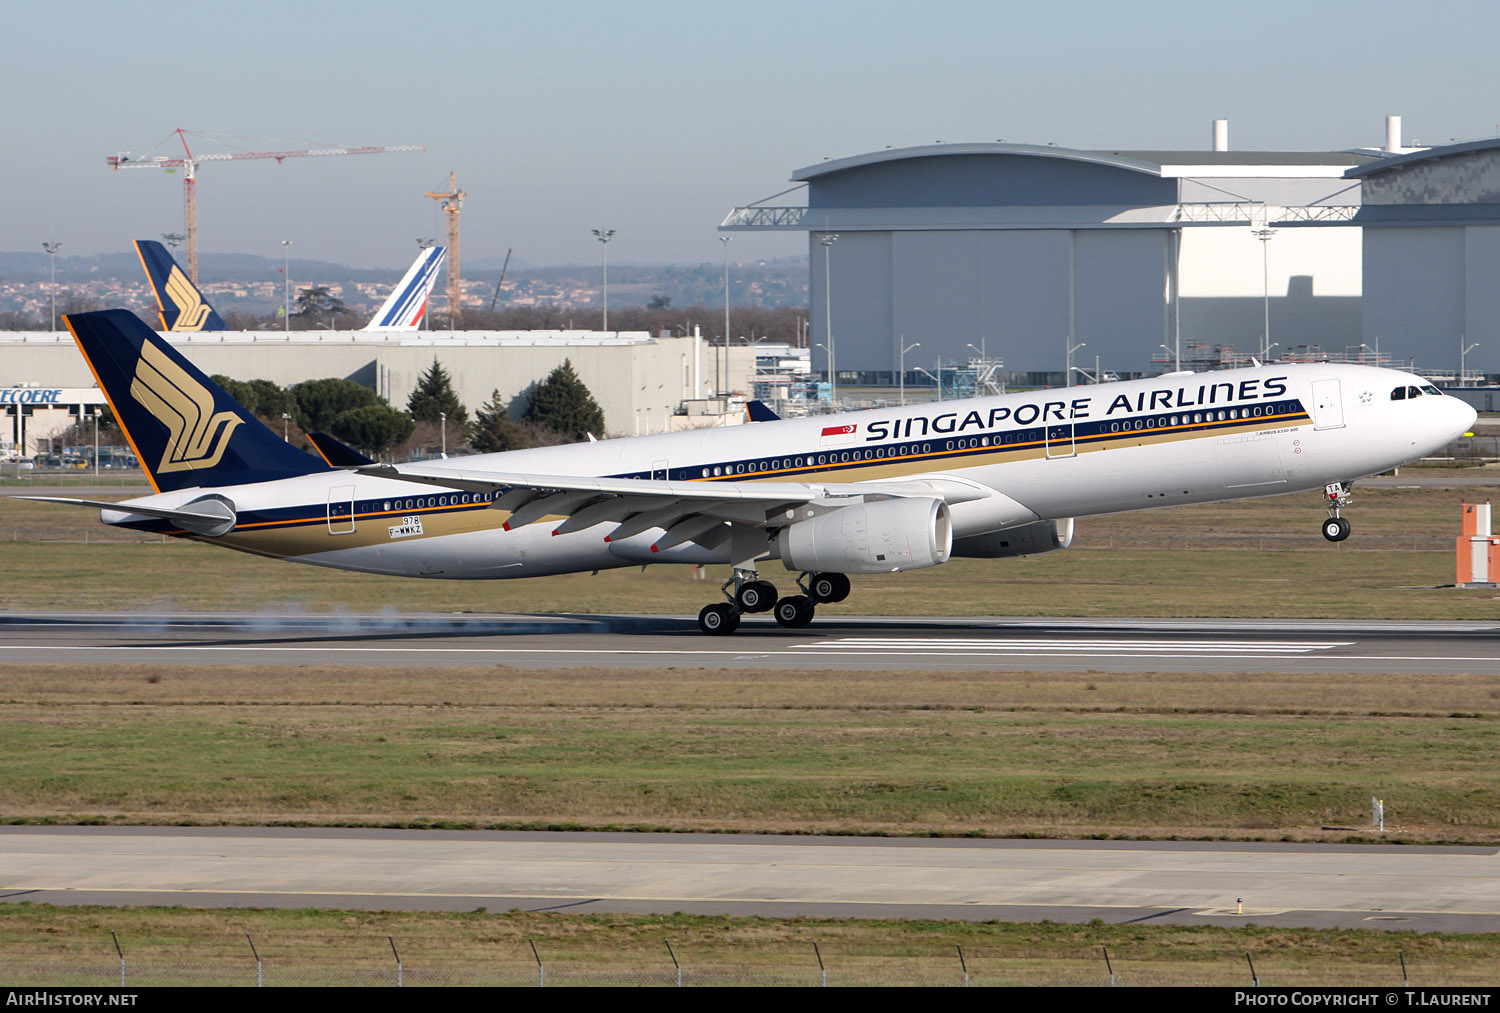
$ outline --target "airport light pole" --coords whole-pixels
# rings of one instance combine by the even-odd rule
[[[290,327],[290,312],[289,307],[290,303],[289,288],[289,249],[292,244],[291,240],[281,240],[284,251],[284,266],[283,270],[284,282],[284,305],[283,309],[284,323],[284,330],[289,333]]]
[[[51,330],[56,331],[56,294],[55,271],[55,257],[62,244],[58,242],[44,242],[42,245],[49,256],[50,268],[51,323]]]
[[[441,440],[441,454],[446,460],[446,412],[440,412]]]
[[[1460,367],[1458,381],[1458,386],[1462,387],[1467,386],[1466,379],[1466,357],[1468,352],[1480,346],[1478,342],[1469,344],[1466,348],[1463,343],[1465,335],[1460,335]]]
[[[724,357],[725,387],[727,382],[729,369],[730,319],[729,257],[729,245],[733,237],[729,236],[720,236],[720,240],[723,245],[724,255]]]
[[[910,345],[902,347],[900,351],[900,404],[905,407],[904,386],[904,378],[905,374],[904,363],[904,357],[906,353],[912,349],[920,346],[921,342],[916,342]],[[900,340],[904,343],[904,334]]]
[[[608,291],[607,268],[607,246],[615,234],[615,229],[593,229],[592,234],[602,243],[603,253],[603,323],[602,330],[608,333]]]
[[[826,350],[828,354],[828,366],[831,404],[836,404],[837,400],[834,342],[831,329],[831,320],[832,302],[830,266],[830,248],[839,238],[838,233],[821,233],[817,236],[825,251],[825,300]]]
[[[1069,387],[1073,386],[1074,358],[1074,354],[1078,349],[1086,346],[1086,342],[1080,342],[1076,344],[1070,344],[1067,349],[1065,386]]]
[[[1269,286],[1268,263],[1268,247],[1270,239],[1276,235],[1276,230],[1266,227],[1251,232],[1262,242],[1263,262],[1263,328],[1261,361],[1265,362],[1268,357],[1270,344],[1269,327]]]

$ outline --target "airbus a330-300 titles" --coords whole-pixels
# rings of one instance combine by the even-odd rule
[[[71,314],[65,319],[157,492],[119,503],[47,498],[100,508],[103,523],[188,538],[266,556],[369,573],[456,579],[505,579],[662,562],[732,565],[723,600],[704,607],[698,621],[706,634],[733,633],[745,613],[771,612],[783,627],[805,626],[819,604],[848,596],[850,574],[879,574],[937,565],[955,557],[1004,558],[1065,548],[1079,516],[1317,489],[1327,490],[1326,539],[1342,540],[1351,530],[1342,514],[1353,481],[1426,455],[1469,429],[1475,410],[1408,372],[1353,365],[1274,365],[805,418],[397,465],[379,464],[327,437],[315,437],[316,457],[283,441],[129,312]],[[799,593],[782,596],[760,570],[774,560],[793,573]]]

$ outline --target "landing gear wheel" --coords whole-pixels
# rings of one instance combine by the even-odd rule
[[[774,609],[777,598],[776,588],[770,582],[757,580],[744,583],[736,595],[736,602],[742,612],[749,613],[761,613]]]
[[[740,623],[739,615],[732,606],[726,603],[716,603],[704,607],[699,614],[698,623],[702,632],[709,635],[727,635],[735,632]]]
[[[1351,532],[1351,524],[1347,519],[1340,517],[1330,517],[1322,524],[1322,534],[1325,539],[1331,542],[1339,542],[1348,538]]]
[[[831,572],[825,573],[820,572],[813,575],[808,584],[809,597],[815,602],[832,603],[843,601],[850,594],[850,582],[844,574]]]
[[[802,595],[783,597],[776,604],[774,610],[775,619],[781,626],[789,628],[799,628],[808,625],[814,617],[815,604],[809,597]]]

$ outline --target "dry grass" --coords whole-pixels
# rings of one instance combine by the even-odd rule
[[[1343,839],[1365,824],[1369,795],[1382,794],[1399,840],[1500,841],[1499,776],[1489,761],[1500,746],[1500,680],[1458,676],[1278,675],[1251,682],[1234,675],[1047,674],[1007,672],[746,672],[714,670],[468,668],[414,671],[328,667],[10,667],[0,721],[7,747],[0,755],[0,812],[9,819],[80,821],[628,827],[715,831]]]
[[[1179,984],[1250,985],[1245,953],[1252,953],[1262,984],[1401,985],[1403,956],[1414,985],[1492,984],[1500,936],[1245,927],[1023,924],[902,920],[555,914],[531,912],[471,913],[68,908],[36,905],[0,905],[0,968],[11,986],[88,979],[103,985],[119,973],[111,931],[124,948],[130,983],[254,984],[255,974],[247,934],[264,962],[267,984],[394,984],[393,942],[403,960],[406,984],[537,984],[533,945],[547,967],[547,984],[673,984],[672,955],[684,966],[684,984],[818,984],[818,956],[829,969],[829,984],[961,984],[960,946],[973,984],[1108,985],[1103,947],[1121,984]]]

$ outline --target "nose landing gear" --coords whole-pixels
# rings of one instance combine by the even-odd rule
[[[1352,496],[1352,482],[1341,482],[1328,484],[1325,489],[1325,496],[1329,515],[1322,525],[1322,536],[1330,542],[1341,542],[1349,537],[1352,527],[1349,521],[1341,516],[1341,509],[1350,503]]]

